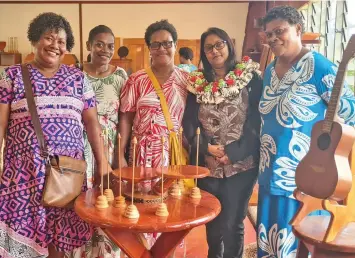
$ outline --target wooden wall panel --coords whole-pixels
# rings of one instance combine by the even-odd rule
[[[115,51],[113,57],[113,59],[119,59],[118,53],[117,52],[120,46],[121,46],[120,44],[121,40],[120,37],[115,37]]]
[[[277,6],[285,5],[289,5],[299,9],[310,1],[254,1],[249,3],[248,13],[247,18],[245,30],[245,36],[243,46],[243,56],[247,55],[251,56],[254,60],[259,61],[261,54],[261,44],[260,39],[258,34],[261,30],[261,28],[254,28],[255,19],[261,18],[265,16],[268,11]],[[251,49],[255,51],[254,54],[249,52]]]
[[[123,40],[123,46],[125,46],[129,49],[129,53],[127,57],[127,59],[131,59],[132,61],[132,72],[136,72],[137,71],[145,68],[149,66],[150,62],[149,55],[149,50],[145,43],[144,39],[142,38],[126,38],[124,39]]]
[[[179,49],[183,47],[188,47],[192,49],[194,56],[192,63],[196,66],[198,66],[199,59],[200,53],[200,41],[199,39],[195,40],[191,40],[179,39],[177,43],[177,48],[175,58],[175,65],[177,65],[180,63],[179,60]]]

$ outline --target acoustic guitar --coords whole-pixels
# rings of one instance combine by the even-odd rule
[[[304,193],[311,196],[322,199],[332,199],[338,201],[345,199],[350,191],[352,184],[352,175],[348,159],[350,153],[355,140],[355,129],[351,126],[337,122],[335,119],[344,82],[344,78],[348,63],[355,55],[355,34],[351,37],[343,54],[343,57],[338,69],[325,117],[325,119],[315,123],[312,129],[310,147],[309,151],[300,162],[296,170],[295,176],[297,188]]]

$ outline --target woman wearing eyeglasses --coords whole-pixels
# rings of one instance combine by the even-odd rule
[[[299,202],[293,198],[293,192],[296,187],[295,178],[295,172],[298,165],[308,151],[310,146],[311,132],[314,124],[323,119],[335,80],[337,67],[326,58],[317,52],[311,51],[302,46],[301,40],[304,27],[302,16],[295,8],[288,6],[279,6],[269,11],[263,20],[267,41],[276,58],[266,69],[264,75],[264,85],[259,107],[263,123],[261,130],[260,167],[258,209],[258,257],[272,257],[283,258],[296,256],[297,241],[292,232],[292,227],[288,224],[299,208]],[[346,123],[354,125],[355,119],[355,99],[350,88],[346,85],[343,89],[340,101],[338,114]]]
[[[162,136],[169,137],[170,132],[168,129],[167,124],[157,92],[148,73],[146,68],[131,75],[122,90],[121,97],[121,104],[120,131],[122,139],[122,147],[120,161],[123,166],[127,166],[127,162],[124,157],[124,148],[128,142],[133,125],[132,137],[137,137],[138,142],[138,146],[136,154],[137,165],[147,167],[156,167],[161,166],[161,140]],[[150,51],[151,59],[151,65],[150,69],[158,82],[164,94],[167,104],[173,126],[171,131],[178,132],[181,126],[181,122],[185,106],[187,91],[186,87],[188,74],[174,65],[174,57],[176,49],[177,33],[173,25],[166,20],[164,20],[151,24],[147,29],[145,35],[145,41]],[[166,167],[169,163],[168,146],[168,141],[166,141],[166,152],[165,159],[163,163]]]
[[[207,240],[209,247],[208,258],[225,257],[231,258],[242,257],[244,242],[244,228],[243,221],[246,215],[247,207],[258,173],[259,138],[260,118],[258,107],[262,86],[262,82],[258,72],[259,65],[246,56],[241,62],[237,62],[234,46],[231,39],[226,32],[218,28],[210,28],[201,35],[201,48],[200,59],[205,70],[191,73],[188,88],[190,92],[187,98],[186,109],[183,120],[184,133],[191,146],[190,158],[191,164],[196,164],[196,128],[200,126],[201,130],[199,153],[199,165],[203,165],[209,168],[211,173],[209,177],[198,180],[198,187],[216,196],[221,202],[222,210],[218,217],[206,225],[207,235]]]
[[[145,41],[149,49],[151,57],[151,66],[147,69],[139,71],[131,75],[122,90],[121,96],[120,119],[119,129],[122,137],[121,156],[119,159],[123,167],[128,165],[124,157],[124,148],[128,144],[131,131],[132,131],[132,137],[137,137],[138,142],[136,152],[136,166],[150,167],[154,168],[163,165],[167,167],[170,163],[169,157],[172,152],[169,148],[169,135],[173,132],[178,133],[181,126],[181,122],[185,106],[187,92],[186,88],[188,73],[179,68],[174,65],[174,57],[176,49],[177,35],[175,27],[166,20],[161,20],[150,25],[145,32]],[[161,101],[163,97],[166,101],[166,106],[171,118],[167,122],[167,118],[163,111]],[[141,182],[140,188],[143,187],[145,192],[149,191],[152,186],[151,182]],[[166,137],[164,161],[162,163],[162,136]],[[152,77],[155,77],[157,83],[153,84]],[[163,89],[157,91],[156,87]],[[160,91],[163,95],[159,97]],[[132,157],[132,150],[129,156]]]

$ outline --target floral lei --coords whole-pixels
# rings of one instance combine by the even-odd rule
[[[208,82],[204,77],[203,72],[200,70],[191,73],[189,79],[188,90],[196,95],[197,101],[198,103],[211,104],[218,104],[228,99],[232,99],[239,95],[240,91],[248,84],[253,77],[253,72],[256,72],[258,74],[262,74],[259,70],[259,64],[252,61],[250,57],[246,56],[242,57],[242,62],[237,64],[234,70],[230,71],[225,78],[217,81],[212,82]]]

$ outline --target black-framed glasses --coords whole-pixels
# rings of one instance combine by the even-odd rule
[[[150,49],[155,50],[161,49],[160,48],[162,45],[164,49],[166,49],[171,48],[173,45],[173,41],[165,41],[161,42],[154,42],[150,43]]]
[[[213,44],[208,44],[204,46],[204,51],[205,53],[209,53],[213,51],[213,48],[217,49],[215,50],[220,50],[224,48],[226,44],[226,41],[222,40],[220,41],[219,41],[212,45]]]
[[[267,38],[269,39],[273,37],[274,34],[276,36],[274,37],[279,37],[283,35],[290,27],[286,27],[284,28],[278,28],[269,32],[266,31],[264,32],[266,37]]]

